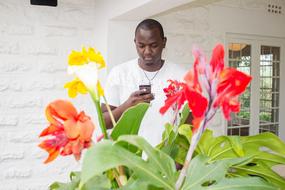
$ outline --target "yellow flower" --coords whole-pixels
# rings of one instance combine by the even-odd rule
[[[90,47],[89,46],[88,50],[84,47],[83,47],[81,52],[74,51],[70,54],[69,59],[68,73],[76,76],[77,77],[77,81],[73,81],[69,83],[66,84],[67,88],[69,89],[68,93],[70,97],[75,97],[79,91],[79,93],[90,91],[89,92],[93,93],[96,97],[96,99],[99,99],[104,93],[103,89],[100,84],[98,78],[98,73],[99,69],[106,67],[106,64],[103,57],[100,52]],[[84,86],[84,91],[82,91],[82,86]],[[80,85],[80,89],[78,86]],[[80,81],[80,84],[79,83],[78,81]]]
[[[86,87],[82,81],[77,78],[76,77],[73,81],[69,82],[68,82],[64,85],[65,86],[63,87],[68,89],[68,93],[69,97],[74,98],[76,97],[78,93],[85,94],[88,92]]]
[[[99,81],[98,80],[97,87],[97,88],[99,96],[104,96],[104,90],[101,85]]]
[[[106,67],[106,64],[103,57],[100,52],[95,50],[94,48],[89,47],[87,52],[85,48],[82,49],[82,54],[85,54],[88,59],[90,62],[94,62],[98,64],[99,65],[99,69]]]
[[[75,65],[81,65],[86,64],[88,60],[86,56],[86,54],[85,56],[82,52],[78,52],[73,50],[69,56],[68,59],[68,63],[70,66]]]

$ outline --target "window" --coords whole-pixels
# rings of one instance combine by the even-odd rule
[[[231,114],[231,119],[228,123],[228,135],[239,135],[244,136],[249,135],[250,119],[250,85],[249,85],[244,93],[240,96],[241,108],[240,112],[236,114],[234,113]],[[249,44],[235,43],[230,43],[228,47],[229,49],[229,66],[232,67],[236,68],[241,71],[251,75],[251,45]]]
[[[240,97],[240,113],[231,113],[231,120],[227,122],[227,135],[235,135],[246,136],[268,131],[279,135],[280,119],[280,108],[281,104],[280,95],[280,87],[282,83],[280,73],[282,62],[282,58],[281,51],[283,43],[276,42],[276,39],[265,38],[252,36],[228,35],[227,38],[227,62],[230,67],[234,67],[241,71],[251,75],[253,79],[251,83]]]
[[[259,123],[260,127],[258,132],[264,132],[269,131],[274,133],[278,135],[279,121],[279,89],[280,79],[279,75],[280,71],[280,47],[266,46],[261,46],[260,63],[260,100]]]

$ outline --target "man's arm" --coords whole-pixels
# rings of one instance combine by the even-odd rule
[[[107,129],[109,129],[113,128],[113,126],[111,118],[106,106],[103,102],[101,105],[101,110],[102,108],[103,115]],[[110,108],[112,112],[114,118],[116,122],[117,120],[118,122],[118,120],[122,114],[127,108],[126,108],[122,105],[117,107],[110,105]]]
[[[146,94],[145,95],[146,91],[144,90],[140,90],[133,92],[130,96],[124,103],[117,107],[110,105],[110,108],[114,117],[115,121],[118,121],[121,116],[125,110],[132,106],[134,106],[138,104],[139,103],[145,102],[149,103],[150,101],[154,99],[154,95],[150,93]],[[101,106],[107,129],[109,129],[113,128],[113,126],[110,115],[108,112],[106,105],[102,103]]]

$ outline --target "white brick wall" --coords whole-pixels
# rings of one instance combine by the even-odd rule
[[[97,45],[95,37],[96,25],[99,21],[96,18],[97,14],[94,7],[95,0],[79,1],[74,0],[64,1],[59,1],[58,7],[51,7],[31,6],[29,1],[17,0],[11,0],[7,1],[1,1],[0,6],[0,190],[45,190],[54,180],[67,181],[69,172],[79,167],[72,157],[60,157],[55,161],[47,165],[42,163],[47,157],[47,153],[36,146],[40,142],[38,135],[47,125],[44,114],[45,105],[57,98],[67,98],[66,92],[63,88],[64,83],[72,78],[66,75],[67,56],[71,49],[79,49],[83,45]],[[79,97],[75,102],[80,109],[84,109],[86,105],[91,103],[89,99],[85,97]],[[93,107],[88,107],[90,115],[94,116],[94,111]],[[104,47],[101,42],[99,46]]]

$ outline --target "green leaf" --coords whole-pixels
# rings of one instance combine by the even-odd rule
[[[185,124],[185,122],[186,122],[188,117],[190,113],[190,109],[189,108],[188,103],[186,103],[183,108],[181,113],[180,118],[179,125]]]
[[[248,158],[226,159],[217,161],[212,163],[208,163],[209,158],[202,155],[198,155],[191,161],[190,166],[187,171],[187,175],[184,184],[180,190],[194,190],[192,189],[199,190],[233,190],[231,189],[238,190],[238,189],[245,190],[250,190],[254,189],[258,190],[262,189],[263,190],[272,190],[277,188],[268,183],[261,179],[254,177],[229,178],[225,177],[230,167],[234,165],[238,165],[241,163],[248,162]]]
[[[87,182],[83,187],[81,190],[95,190],[93,189],[100,190],[109,190],[111,186],[111,184],[108,178],[104,175],[98,175],[93,177],[89,180]]]
[[[87,151],[83,161],[82,178],[80,184],[80,188],[90,179],[94,176],[101,175],[105,171],[118,166],[122,165],[127,167],[132,170],[134,175],[139,179],[144,181],[150,185],[167,189],[173,189],[174,183],[173,184],[175,173],[170,172],[175,170],[173,170],[174,164],[173,160],[169,158],[162,152],[155,152],[159,150],[154,149],[141,137],[133,136],[120,137],[120,141],[124,141],[142,147],[146,153],[150,155],[148,161],[146,161],[124,148],[120,146],[120,143],[113,143],[109,140],[105,140],[94,145],[94,147],[89,148]],[[160,163],[157,162],[158,160],[165,165],[162,167]],[[163,158],[165,160],[160,160]]]
[[[118,139],[117,143],[120,143],[121,141],[130,143],[130,144],[134,145],[145,152],[148,158],[148,163],[159,170],[166,180],[172,180],[173,175],[176,171],[175,164],[173,160],[168,155],[163,152],[153,148],[144,138],[138,136],[130,135],[124,135],[126,136],[122,136]]]
[[[279,187],[285,187],[285,182],[284,178],[283,178],[276,173],[269,167],[267,165],[260,161],[256,161],[255,163],[254,161],[251,163],[246,165],[240,166],[238,166],[232,167],[238,171],[234,172],[237,173],[240,175],[246,176],[249,175],[258,176],[262,177],[273,184]]]
[[[285,146],[284,142],[280,140],[277,136],[271,133],[262,133],[254,136],[240,137],[232,136],[228,136],[213,137],[212,132],[208,130],[206,130],[201,139],[198,145],[198,152],[209,156],[211,161],[219,160],[227,158],[233,158],[245,156],[248,157],[252,157],[253,159],[252,163],[242,165],[235,168],[236,169],[235,176],[246,176],[250,175],[259,176],[270,182],[278,187],[285,187],[285,179],[283,178],[272,170],[272,167],[279,164],[285,164]]]
[[[70,178],[71,182],[66,183],[56,182],[51,185],[50,186],[50,190],[73,190],[78,189],[81,178],[81,173],[79,172],[71,172],[70,174]],[[103,175],[99,176],[95,176],[90,179],[82,188],[82,190],[94,190],[92,189],[101,190],[109,190],[111,186],[109,181],[107,177]]]
[[[230,136],[232,137],[227,137],[227,138],[231,145],[235,153],[240,157],[244,156],[244,152],[243,147],[241,143],[241,139],[240,136]]]
[[[147,103],[141,103],[133,107],[131,107],[124,112],[121,117],[112,131],[111,136],[113,140],[117,140],[118,137],[122,135],[131,134],[138,134],[141,122],[149,106],[149,104]]]
[[[179,134],[183,136],[187,139],[189,143],[191,142],[192,134],[192,130],[191,125],[187,124],[182,124],[184,125],[179,126],[178,131]]]
[[[65,183],[58,182],[54,182],[54,183],[50,185],[49,189],[52,190],[73,190],[77,188],[79,184],[80,180],[80,172],[71,172],[70,174],[70,178],[71,182]]]

